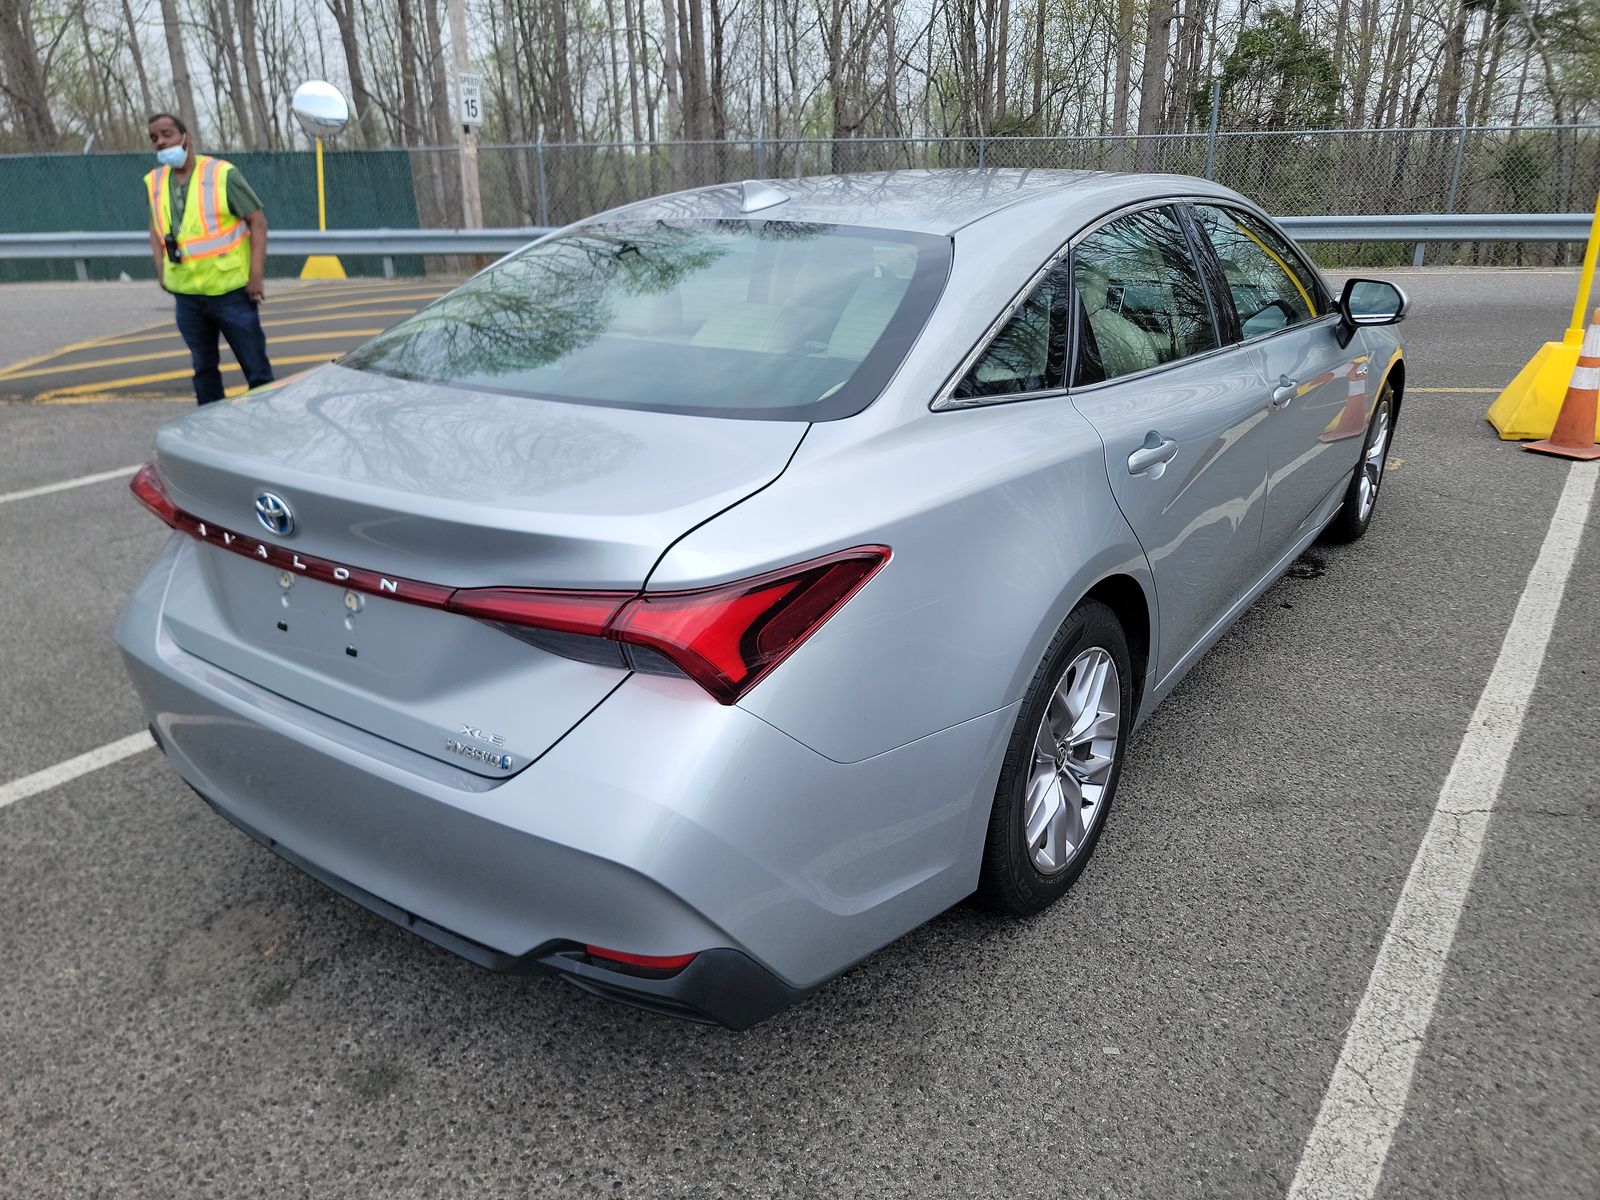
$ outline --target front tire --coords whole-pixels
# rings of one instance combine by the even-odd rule
[[[1348,485],[1343,504],[1324,532],[1324,540],[1333,543],[1351,543],[1362,537],[1370,525],[1385,472],[1394,424],[1393,391],[1386,382],[1381,392],[1362,447],[1362,454]]]
[[[978,899],[990,907],[1020,916],[1040,912],[1066,892],[1082,871],[1101,835],[1120,774],[1126,740],[1133,718],[1132,670],[1125,634],[1113,611],[1098,601],[1086,600],[1074,608],[1055,636],[1031,682],[1018,715],[996,791],[977,891]]]

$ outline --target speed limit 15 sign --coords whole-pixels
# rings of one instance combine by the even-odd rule
[[[459,117],[462,124],[468,126],[478,126],[483,123],[482,78],[479,73],[459,72],[458,77],[458,86],[460,109]]]

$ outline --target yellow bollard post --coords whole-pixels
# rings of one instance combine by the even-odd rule
[[[300,279],[345,279],[346,275],[338,256],[329,255],[313,255],[307,257],[300,275]],[[326,231],[325,198],[325,186],[323,162],[323,140],[319,135],[315,140],[318,213],[318,231]]]
[[[1562,342],[1545,342],[1487,410],[1486,418],[1496,429],[1503,440],[1545,439],[1551,435],[1579,354],[1584,335],[1583,321],[1600,250],[1600,199],[1597,199],[1584,259],[1571,325],[1565,330]]]
[[[1583,320],[1597,264],[1600,259],[1600,202],[1597,203],[1580,277],[1579,289],[1573,312],[1572,320],[1564,335],[1564,343],[1580,347],[1586,335]]]

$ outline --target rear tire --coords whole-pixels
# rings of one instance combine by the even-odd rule
[[[1392,388],[1386,383],[1383,388],[1363,442],[1361,455],[1347,488],[1342,506],[1323,534],[1324,540],[1333,543],[1350,543],[1362,538],[1370,525],[1385,472],[1394,426],[1394,406]]]
[[[1104,827],[1120,773],[1133,713],[1132,669],[1125,634],[1113,611],[1098,601],[1086,600],[1073,609],[1051,642],[1022,702],[997,786],[976,897],[988,907],[1020,916],[1040,912],[1066,892],[1083,870]]]

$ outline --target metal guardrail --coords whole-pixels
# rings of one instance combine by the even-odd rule
[[[1583,242],[1588,238],[1592,218],[1590,214],[1541,213],[1537,214],[1387,214],[1352,216],[1293,216],[1277,218],[1278,223],[1298,240],[1310,242],[1368,242],[1486,241]]]
[[[1590,214],[1402,214],[1278,217],[1279,223],[1298,240],[1309,242],[1379,242],[1480,241],[1583,242],[1589,234]],[[393,276],[393,257],[404,255],[503,255],[550,231],[545,226],[489,229],[272,230],[267,247],[270,255],[296,257],[317,254],[375,255],[385,259],[385,276]],[[142,258],[150,253],[148,236],[143,230],[131,232],[0,233],[0,259],[75,259],[79,280],[88,280],[88,259],[114,257]]]
[[[383,257],[386,277],[393,277],[393,257],[405,255],[503,255],[550,231],[545,226],[495,229],[379,229],[322,231],[310,230],[270,230],[267,254],[276,257],[301,257],[309,255],[373,255]],[[151,254],[146,231],[88,232],[0,233],[0,259],[75,259],[79,280],[88,280],[87,260],[98,258],[142,258]]]

